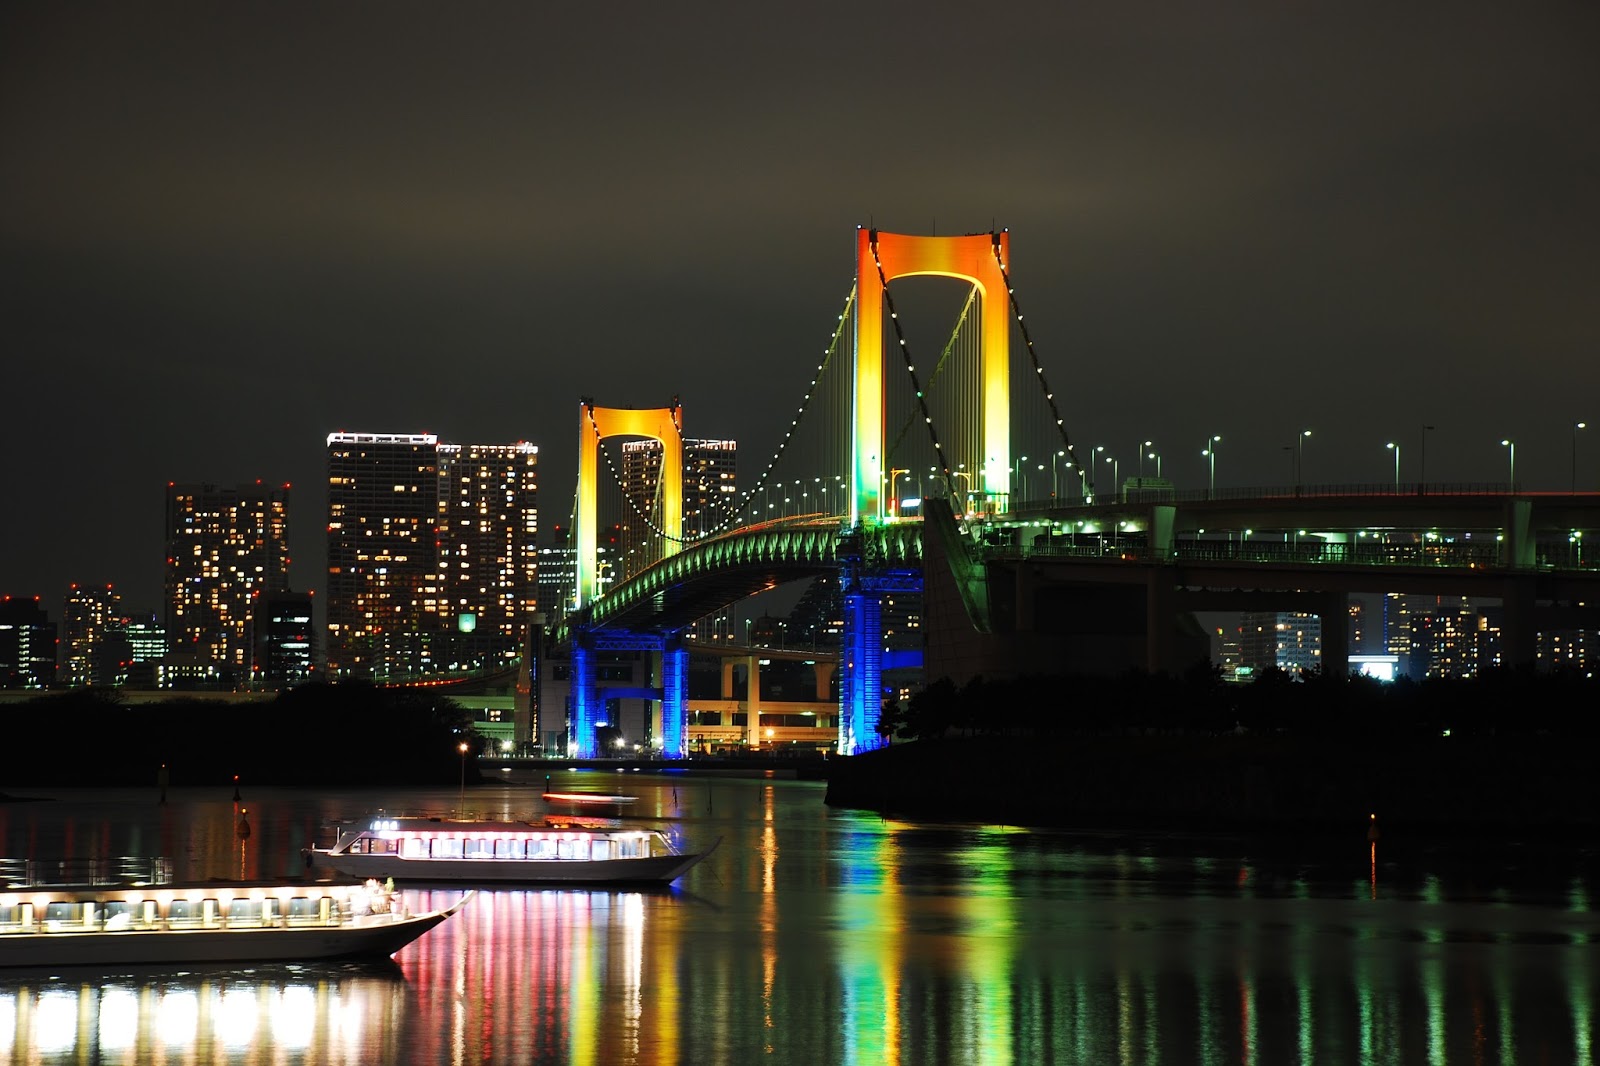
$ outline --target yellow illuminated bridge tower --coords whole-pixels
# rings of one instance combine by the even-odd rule
[[[1009,498],[1010,460],[1009,342],[1011,321],[1005,274],[1008,269],[1009,235],[1005,231],[945,237],[905,235],[858,228],[856,275],[858,299],[854,332],[853,443],[853,512],[839,549],[844,610],[840,671],[839,753],[850,754],[878,747],[885,741],[876,731],[882,708],[883,651],[881,605],[883,594],[904,589],[905,575],[873,566],[864,548],[870,541],[870,527],[882,520],[887,411],[883,311],[887,284],[898,277],[932,275],[961,279],[975,285],[980,298],[980,375],[982,424],[977,430],[983,453],[979,497],[1002,507]],[[920,592],[921,573],[914,578]]]

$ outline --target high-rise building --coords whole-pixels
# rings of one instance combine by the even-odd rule
[[[427,652],[438,629],[439,564],[438,533],[440,514],[437,437],[432,434],[336,433],[328,435],[327,666],[330,674],[369,678],[429,672]]]
[[[624,499],[621,521],[623,536],[619,550],[622,578],[629,577],[657,561],[662,553],[660,544],[664,531],[660,524],[659,473],[664,447],[655,439],[625,441],[622,446],[621,488]],[[687,438],[683,442],[684,470],[682,512],[682,537],[691,541],[718,531],[736,497],[737,441]]]
[[[327,437],[329,475],[327,665],[331,675],[390,679],[510,664],[520,653],[529,620],[537,607],[537,448],[531,445],[457,445],[440,442],[434,434],[333,433]]]
[[[0,688],[47,688],[55,684],[58,656],[58,629],[41,604],[38,596],[24,598],[7,595],[0,599]]]
[[[252,677],[253,686],[274,689],[282,689],[310,680],[315,670],[315,647],[312,598],[310,594],[285,593],[260,597],[257,602],[253,628],[255,640]]]
[[[73,687],[116,684],[115,680],[107,680],[97,668],[103,659],[100,653],[103,644],[121,616],[120,596],[111,585],[88,587],[74,584],[69,587],[65,602],[63,617],[66,685]]]
[[[1266,670],[1277,668],[1294,675],[1302,671],[1318,671],[1321,665],[1321,620],[1317,615],[1300,612],[1246,612],[1241,615],[1238,632],[1239,662],[1236,672],[1241,677],[1257,678]]]
[[[517,660],[538,600],[537,565],[537,446],[521,442],[507,445],[439,445],[441,526],[439,537],[442,583],[439,611],[446,626],[456,631],[457,661],[447,665],[454,668],[491,668]]]
[[[247,681],[253,645],[249,630],[256,596],[288,591],[288,519],[289,485],[270,487],[259,482],[227,488],[206,484],[169,483],[166,501],[166,624],[171,650],[216,666],[215,677],[224,684]]]

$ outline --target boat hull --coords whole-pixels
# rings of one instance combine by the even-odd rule
[[[711,853],[673,854],[602,860],[539,860],[408,858],[393,854],[342,853],[313,848],[306,853],[308,866],[315,870],[326,870],[361,879],[375,878],[381,880],[392,878],[397,882],[536,884],[664,884],[676,880]]]
[[[460,908],[460,903],[448,909],[410,917],[373,916],[335,927],[313,926],[300,928],[91,931],[40,931],[0,935],[0,967],[41,967],[293,961],[304,961],[362,957],[390,957],[428,932]]]

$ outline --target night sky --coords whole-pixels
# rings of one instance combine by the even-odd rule
[[[1283,448],[1307,427],[1306,480],[1389,481],[1396,438],[1413,450],[1426,423],[1428,480],[1504,480],[1507,437],[1517,440],[1517,477],[1530,489],[1567,487],[1576,420],[1580,485],[1600,488],[1600,14],[1588,4],[962,4],[163,4],[9,3],[0,14],[0,303],[8,448],[0,538],[0,593],[41,595],[55,617],[68,583],[116,583],[131,608],[160,603],[166,481],[293,483],[294,585],[322,591],[325,434],[335,430],[436,433],[452,441],[539,443],[545,525],[570,506],[580,395],[620,408],[683,401],[688,435],[738,438],[742,456],[765,457],[804,389],[851,283],[856,225],[917,234],[1011,229],[1013,281],[1075,442],[1158,440],[1179,487],[1204,487],[1203,441],[1220,432],[1218,486],[1283,483]]]

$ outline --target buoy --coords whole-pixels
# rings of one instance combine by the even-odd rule
[[[247,810],[242,808],[236,826],[236,835],[242,839],[248,838],[251,834],[251,828],[247,818]]]
[[[1380,832],[1376,824],[1376,814],[1372,813],[1369,817],[1369,828],[1367,834],[1367,838],[1369,842],[1376,842],[1379,838]]]

